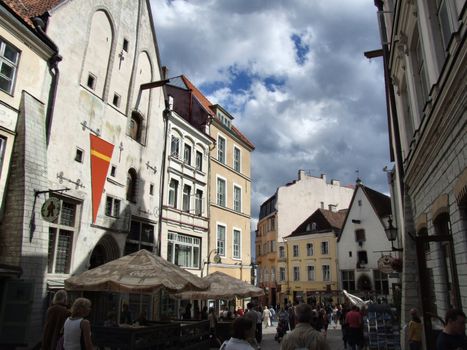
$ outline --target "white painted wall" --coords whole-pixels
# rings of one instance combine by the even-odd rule
[[[353,194],[353,189],[348,187],[341,186],[339,181],[333,180],[329,183],[326,182],[326,176],[316,177],[307,175],[303,170],[300,169],[298,179],[294,183],[288,186],[282,186],[278,188],[276,208],[278,212],[277,218],[278,238],[279,242],[283,241],[283,237],[291,234],[291,232],[317,209],[321,207],[321,202],[324,202],[324,209],[327,209],[330,204],[336,205],[337,210],[348,208]]]

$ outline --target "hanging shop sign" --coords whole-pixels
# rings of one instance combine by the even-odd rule
[[[58,217],[60,212],[61,206],[60,200],[58,198],[54,197],[49,197],[44,203],[41,208],[41,214],[44,220],[51,222],[55,221]]]
[[[387,274],[390,273],[394,272],[393,271],[392,263],[394,259],[392,256],[388,255],[384,255],[379,258],[378,263],[377,261],[379,271],[380,271]]]

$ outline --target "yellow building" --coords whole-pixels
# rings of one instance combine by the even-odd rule
[[[338,295],[337,240],[345,219],[346,210],[334,211],[322,209],[318,209],[288,236],[284,237],[285,243],[279,247],[279,255],[283,261],[279,263],[279,282],[281,286],[282,303],[286,299],[290,302],[327,302],[334,296]]]
[[[251,278],[251,230],[250,226],[251,216],[251,190],[250,155],[254,148],[253,144],[232,125],[233,117],[219,105],[211,106],[215,114],[210,127],[210,135],[216,142],[216,146],[211,150],[210,159],[210,182],[211,186],[210,213],[210,250],[215,249],[220,259],[210,264],[210,272],[219,271],[242,280],[250,282]]]
[[[192,84],[188,80],[184,80],[188,87],[203,106],[211,115],[209,133],[215,144],[210,150],[209,163],[209,178],[210,196],[208,208],[209,224],[208,252],[202,255],[204,259],[202,269],[202,276],[217,271],[221,271],[233,277],[249,282],[251,282],[251,156],[254,146],[233,124],[233,117],[225,109],[218,105],[214,105]]]

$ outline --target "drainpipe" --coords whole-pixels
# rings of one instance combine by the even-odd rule
[[[163,151],[161,168],[160,187],[159,219],[158,232],[158,256],[161,257],[161,248],[162,228],[163,206],[163,201],[165,188],[164,186],[166,169],[165,168],[167,150],[168,136],[168,126],[169,118],[171,111],[168,106],[170,106],[166,98],[166,107],[163,112],[164,128],[164,146]]]
[[[62,60],[62,56],[59,54],[59,50],[57,45],[50,39],[44,31],[45,25],[44,21],[39,17],[33,17],[32,21],[39,37],[49,46],[56,52],[49,58],[48,63],[49,72],[52,78],[49,93],[47,107],[45,125],[46,123],[46,142],[48,145],[50,136],[57,90],[59,78],[60,73],[58,67],[58,63]]]
[[[378,18],[380,34],[380,38],[382,43],[384,73],[386,94],[388,119],[388,126],[393,129],[395,148],[395,152],[401,197],[402,199],[404,196],[404,173],[402,155],[399,126],[393,86],[392,87],[389,66],[389,62],[390,54],[388,46],[388,41],[385,20],[384,21],[383,0],[374,0],[374,3],[378,10]]]

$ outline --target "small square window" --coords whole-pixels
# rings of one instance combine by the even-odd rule
[[[114,93],[112,104],[117,107],[120,107],[120,103],[121,99],[120,95],[119,95],[116,93]]]
[[[113,166],[112,164],[110,172],[110,176],[115,177],[116,175],[116,166]]]
[[[93,74],[89,73],[87,81],[87,85],[90,89],[94,90],[95,88],[96,82],[96,78]]]
[[[129,41],[127,39],[123,39],[123,50],[126,52],[128,52]]]
[[[75,161],[82,163],[83,161],[83,150],[82,150],[78,148],[77,147],[75,157]]]
[[[153,195],[154,191],[154,185],[152,184],[150,184],[149,190],[149,194],[152,195]]]

